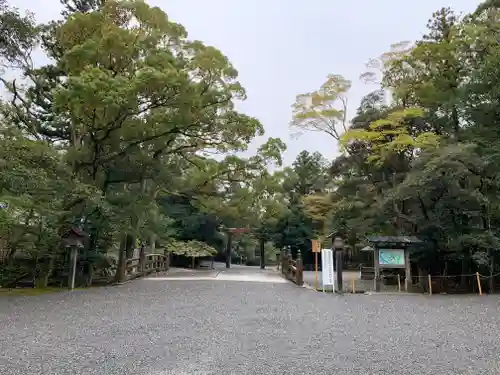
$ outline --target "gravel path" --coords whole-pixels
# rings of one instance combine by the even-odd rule
[[[248,374],[253,375],[294,374],[379,374],[390,375],[500,374],[500,368],[500,301],[498,297],[479,297],[352,295],[338,296],[315,292],[289,284],[233,281],[167,281],[159,279],[139,280],[119,286],[32,297],[1,297],[0,302],[0,375],[67,375],[72,374],[127,375]],[[238,268],[229,272],[254,273],[261,271]]]

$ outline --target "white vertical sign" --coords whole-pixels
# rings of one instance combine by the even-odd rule
[[[322,278],[323,290],[327,286],[332,286],[333,290],[335,290],[334,279],[333,253],[332,249],[322,249],[321,253],[322,255]]]

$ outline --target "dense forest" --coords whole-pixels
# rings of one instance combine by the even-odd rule
[[[418,236],[423,242],[411,255],[417,275],[466,275],[480,271],[492,290],[499,267],[500,227],[500,113],[500,0],[485,1],[473,14],[456,15],[451,8],[434,12],[420,41],[395,43],[388,52],[369,61],[361,79],[375,89],[362,100],[354,116],[346,112],[351,80],[331,73],[320,88],[298,96],[291,110],[291,130],[321,132],[339,146],[339,156],[330,162],[317,152],[302,151],[291,166],[282,166],[283,140],[269,137],[252,157],[241,156],[255,138],[264,135],[264,126],[256,119],[237,110],[237,103],[247,98],[235,68],[221,51],[190,38],[183,26],[170,20],[164,11],[141,1],[93,0],[63,0],[62,19],[37,25],[32,14],[23,14],[0,0],[0,60],[2,96],[0,115],[0,286],[10,285],[27,276],[42,288],[64,276],[67,253],[61,235],[70,228],[78,228],[87,234],[78,262],[78,284],[91,284],[93,277],[116,262],[116,279],[122,277],[125,260],[132,257],[135,249],[197,257],[224,253],[228,227],[251,227],[251,233],[238,235],[233,244],[234,257],[253,264],[259,241],[265,242],[266,257],[273,259],[277,250],[287,246],[302,252],[306,263],[311,263],[311,238],[325,239],[330,232],[341,229],[346,236],[347,263],[355,267],[368,261],[360,249],[366,245],[365,236],[371,234]],[[459,281],[466,288],[471,281],[463,276]]]

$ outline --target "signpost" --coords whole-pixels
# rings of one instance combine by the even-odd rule
[[[334,271],[333,260],[333,251],[330,249],[321,249],[322,259],[322,276],[323,292],[325,292],[325,286],[332,286],[332,290],[335,291]]]
[[[312,244],[312,251],[315,255],[315,275],[316,291],[317,291],[319,287],[318,276],[318,253],[321,251],[320,246],[320,241],[318,240],[311,240]]]

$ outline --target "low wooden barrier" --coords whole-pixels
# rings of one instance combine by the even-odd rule
[[[294,261],[290,249],[287,253],[284,249],[281,253],[281,262],[282,274],[288,279],[292,281],[299,286],[303,286],[303,263],[300,251],[297,252],[297,257]]]
[[[361,280],[374,280],[375,276],[375,269],[372,267],[361,267],[360,272],[361,276]]]
[[[131,279],[147,275],[154,272],[160,272],[167,271],[169,267],[169,256],[162,254],[145,254],[144,259],[138,258],[132,258],[127,260],[126,267],[126,275],[127,279]]]

